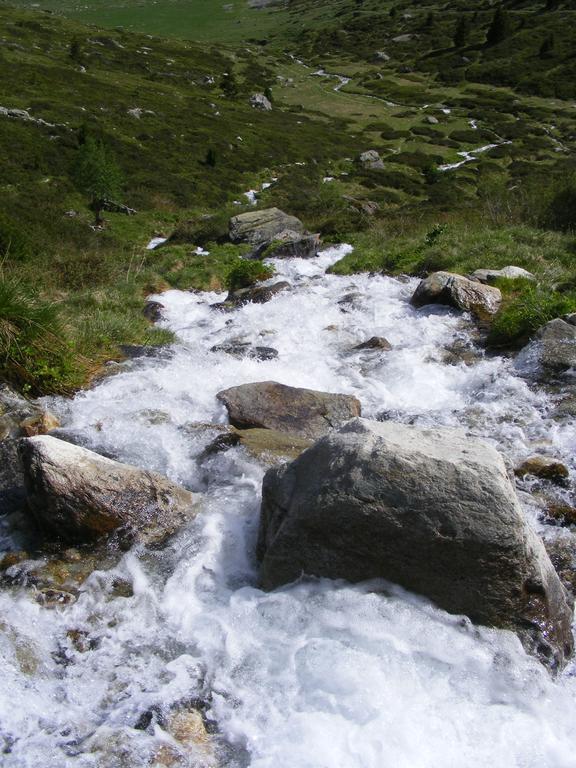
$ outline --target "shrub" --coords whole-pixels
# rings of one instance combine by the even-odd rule
[[[238,259],[228,272],[226,278],[226,284],[229,290],[232,291],[252,286],[256,283],[271,278],[274,274],[274,268],[271,266],[260,261],[254,261]]]

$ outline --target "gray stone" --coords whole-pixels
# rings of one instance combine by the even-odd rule
[[[255,303],[259,304],[266,303],[279,293],[283,292],[292,286],[286,281],[280,281],[271,285],[257,285],[231,291],[224,302],[211,305],[213,308],[227,310],[233,309],[251,303]]]
[[[498,311],[502,300],[501,293],[497,288],[483,285],[457,274],[439,271],[432,274],[421,281],[412,297],[411,302],[415,307],[419,307],[431,304],[441,304],[454,307],[464,311],[470,311],[479,316],[492,315]]]
[[[304,233],[304,227],[301,221],[295,217],[287,214],[277,208],[272,208],[263,210],[246,212],[232,218],[229,223],[229,237],[234,242],[244,242],[256,245],[272,242],[276,236],[287,230],[299,233]]]
[[[23,466],[28,505],[40,527],[53,537],[71,543],[95,540],[103,536],[116,532],[123,541],[159,542],[197,515],[198,503],[196,496],[160,475],[106,458],[86,449],[49,436],[38,436],[21,440],[19,448]]]
[[[260,244],[250,256],[253,259],[276,258],[312,258],[316,256],[321,245],[320,234],[303,234],[290,230],[285,230],[275,236],[271,242]]]
[[[260,360],[271,360],[278,357],[278,351],[272,347],[260,346],[254,346],[247,342],[241,342],[232,341],[213,346],[210,351],[215,352],[223,352],[239,359],[246,358]]]
[[[143,313],[145,318],[152,322],[156,322],[160,320],[162,316],[162,311],[165,307],[160,302],[154,301],[148,301],[145,305],[143,309]]]
[[[425,596],[450,613],[467,615],[477,623],[517,630],[527,647],[553,666],[562,664],[572,652],[572,605],[537,535],[528,525],[501,456],[492,447],[457,430],[417,428],[395,423],[384,423],[355,419],[333,434],[324,437],[292,463],[268,471],[264,479],[258,549],[261,583],[268,590],[296,580],[303,574],[357,582],[380,577]]]
[[[6,384],[1,384],[0,389],[0,440],[9,439],[46,433],[58,427],[59,423],[58,418],[38,404],[29,400],[18,393]]]
[[[359,157],[359,162],[365,169],[374,170],[380,170],[384,168],[384,163],[379,154],[376,150],[369,150],[362,153]]]
[[[369,339],[368,340],[353,347],[353,350],[361,351],[362,350],[372,350],[376,349],[384,351],[388,351],[392,349],[392,345],[390,343],[386,338],[374,336]]]
[[[560,375],[576,367],[576,326],[560,318],[556,318],[540,328],[535,337],[520,353],[517,360],[518,365],[526,365],[530,372],[541,378],[545,379],[551,376]]]
[[[217,397],[227,408],[231,424],[240,429],[251,428],[266,428],[305,438],[317,438],[362,413],[360,404],[356,397],[287,386],[273,381],[265,381],[236,386],[218,393]]]
[[[258,109],[264,111],[271,111],[273,107],[270,101],[264,94],[260,93],[254,93],[250,98],[250,103],[253,108]]]
[[[471,276],[475,280],[484,284],[493,284],[498,278],[515,279],[525,279],[535,281],[536,279],[532,273],[522,268],[510,265],[498,270],[496,269],[479,269],[474,271]]]

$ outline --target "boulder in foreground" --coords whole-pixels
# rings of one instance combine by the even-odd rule
[[[502,300],[501,291],[497,288],[482,284],[457,274],[442,271],[433,273],[421,281],[412,297],[411,302],[416,308],[431,304],[440,304],[471,312],[479,316],[494,315],[498,310]]]
[[[59,540],[70,542],[94,541],[102,536],[117,532],[124,541],[157,542],[172,534],[186,522],[194,517],[198,510],[196,496],[160,475],[106,458],[86,449],[49,436],[38,436],[21,441],[20,452],[23,465],[28,506],[42,529]]]
[[[231,425],[241,429],[254,428],[266,428],[305,438],[318,438],[360,414],[361,408],[360,402],[353,396],[292,387],[271,381],[242,384],[220,392],[216,396],[227,408]]]
[[[572,652],[572,606],[540,540],[527,523],[501,457],[492,447],[457,430],[429,429],[355,419],[338,431],[323,438],[293,462],[268,471],[264,480],[258,551],[262,587],[272,589],[300,578],[301,574],[358,581],[380,577],[425,596],[450,613],[468,615],[474,622],[518,631],[526,645],[552,666],[560,665]]]

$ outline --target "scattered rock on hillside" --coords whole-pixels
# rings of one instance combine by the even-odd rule
[[[57,539],[72,542],[92,541],[117,531],[124,541],[136,540],[146,542],[160,541],[196,515],[198,508],[197,500],[190,492],[176,485],[163,476],[109,459],[88,450],[49,436],[38,436],[20,441],[20,454],[23,464],[28,506],[41,528]]]
[[[270,101],[264,94],[260,93],[254,93],[250,98],[250,103],[253,108],[258,109],[264,111],[271,111],[273,107]]]
[[[288,434],[306,438],[317,438],[325,434],[361,413],[361,404],[355,397],[287,386],[273,381],[266,381],[241,385],[219,392],[217,397],[227,408],[231,424],[240,429],[251,428],[274,429]]]
[[[425,117],[425,122],[432,125],[437,125],[439,122],[438,118],[432,115],[429,115]]]
[[[277,208],[272,208],[263,210],[246,212],[231,218],[229,224],[229,237],[235,243],[244,242],[256,245],[272,242],[276,236],[287,230],[300,234],[304,233],[304,226],[300,220],[293,216],[287,214]]]
[[[515,468],[515,474],[519,477],[524,477],[528,475],[556,482],[563,483],[569,476],[569,471],[567,466],[558,460],[551,457],[539,455],[535,455],[525,459],[520,465]]]
[[[474,271],[471,276],[474,280],[484,284],[493,284],[498,278],[515,279],[525,279],[535,281],[536,279],[532,273],[522,268],[515,266],[507,266],[499,270],[493,269],[479,269]]]
[[[360,154],[358,161],[363,168],[370,170],[380,170],[385,167],[384,163],[378,152],[375,150],[368,150]]]
[[[275,236],[271,242],[260,244],[250,255],[250,259],[279,258],[312,258],[316,256],[321,245],[320,234],[304,234],[291,230],[285,230]]]
[[[258,551],[262,587],[272,589],[300,578],[302,574],[359,581],[380,577],[424,595],[449,612],[468,616],[477,623],[517,630],[528,647],[552,666],[560,665],[573,653],[572,606],[539,539],[527,523],[501,457],[492,447],[457,430],[420,428],[357,419],[322,439],[292,463],[268,471],[264,479]]]
[[[411,302],[416,308],[431,304],[441,304],[454,307],[464,311],[470,311],[479,316],[495,314],[499,309],[502,298],[499,289],[476,282],[457,274],[439,271],[432,274],[421,281],[412,297]]]

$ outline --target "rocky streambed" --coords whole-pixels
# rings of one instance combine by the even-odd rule
[[[505,487],[504,516],[521,522],[515,552],[542,551],[533,531],[543,538],[564,583],[574,580],[576,545],[570,524],[576,436],[569,376],[559,386],[536,379],[537,353],[532,348],[517,359],[486,355],[479,346],[475,320],[455,307],[477,309],[479,288],[441,278],[430,289],[453,305],[411,303],[418,281],[380,276],[336,277],[325,272],[349,247],[341,245],[310,259],[274,259],[278,280],[288,284],[262,302],[226,302],[224,294],[169,292],[158,297],[164,322],[179,338],[167,354],[130,360],[93,388],[72,399],[46,402],[62,423],[48,438],[35,438],[40,455],[56,437],[144,470],[149,481],[186,487],[199,507],[169,539],[148,535],[147,518],[131,520],[131,534],[100,550],[79,541],[39,552],[19,517],[5,520],[2,546],[13,551],[4,564],[0,627],[5,693],[0,699],[3,766],[240,766],[285,768],[424,768],[428,766],[567,767],[573,765],[576,682],[572,661],[554,675],[522,646],[517,632],[477,625],[391,583],[372,579],[355,585],[326,575],[358,579],[387,574],[367,568],[370,533],[360,546],[363,567],[333,572],[335,562],[350,563],[336,535],[326,555],[323,538],[291,563],[286,579],[277,579],[273,556],[304,536],[298,526],[279,538],[283,514],[296,521],[307,505],[330,510],[321,530],[343,524],[338,497],[319,505],[313,485],[326,476],[345,494],[359,478],[351,459],[335,465],[320,444],[306,477],[281,467],[327,431],[343,428],[345,437],[323,437],[332,452],[342,440],[362,456],[363,505],[372,509],[380,490],[370,481],[385,465],[404,504],[418,510],[424,526],[414,526],[415,546],[401,560],[408,569],[403,586],[426,593],[424,574],[428,568],[436,602],[456,610],[443,599],[452,560],[450,551],[426,548],[422,527],[441,544],[455,533],[427,512],[437,491],[446,502],[446,472],[452,472],[458,501],[469,493],[467,512],[482,522],[482,506]],[[472,589],[483,589],[488,605],[500,607],[491,576],[480,583],[471,569],[457,603],[465,613]],[[538,578],[526,573],[535,603],[548,600],[548,565]],[[467,432],[449,447],[450,468],[440,443],[447,427]],[[38,473],[34,484],[37,515],[42,517],[46,474]],[[506,552],[508,533],[489,517],[488,534]],[[130,492],[130,472],[115,477],[117,499]],[[265,576],[276,591],[262,592],[257,554],[265,562]],[[489,551],[478,550],[478,572],[494,565]],[[261,484],[265,481],[266,531],[260,528]],[[281,586],[298,574],[298,564],[316,577]],[[572,331],[553,327],[549,349]],[[418,454],[429,457],[416,462],[406,446],[416,434]],[[308,489],[301,500],[293,488],[295,475]],[[545,620],[536,611],[531,617],[551,640]],[[521,508],[512,489],[514,466]],[[33,558],[16,555],[28,545]],[[242,387],[260,381],[257,390]]]

